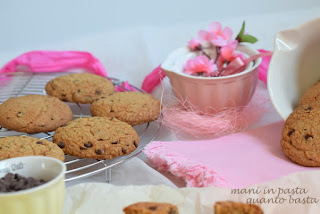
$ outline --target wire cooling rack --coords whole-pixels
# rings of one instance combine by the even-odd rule
[[[161,118],[159,120],[139,125],[134,127],[140,138],[140,142],[138,148],[133,152],[127,155],[125,155],[109,160],[88,159],[84,159],[68,155],[65,156],[65,164],[67,168],[65,177],[65,181],[70,181],[91,176],[99,173],[106,172],[106,181],[111,182],[111,168],[132,158],[138,155],[146,145],[156,137],[161,127]],[[44,87],[48,81],[54,78],[69,73],[31,73],[15,72],[17,73],[0,74],[0,104],[9,98],[27,95],[30,94],[46,94]],[[18,135],[26,135],[42,139],[47,139],[52,141],[53,132],[30,134],[12,131],[6,129],[0,126],[0,138]],[[90,104],[85,104],[67,103],[72,110],[75,118],[86,117],[90,117]],[[123,81],[113,78],[108,77],[115,86],[123,87],[121,85]],[[139,88],[133,87],[142,92]],[[122,89],[126,90],[128,89],[124,88]]]

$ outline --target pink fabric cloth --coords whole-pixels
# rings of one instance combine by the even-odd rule
[[[121,82],[123,83],[119,86],[117,86],[116,84],[115,89],[117,92],[132,91],[138,91],[136,88],[131,85],[130,85],[128,81],[124,81],[126,82]]]
[[[147,92],[147,93],[151,93],[154,88],[160,84],[164,77],[166,77],[165,73],[163,71],[159,64],[159,66],[154,69],[151,73],[146,76],[142,84],[141,89]]]
[[[281,149],[280,142],[282,129],[284,122],[280,122],[243,132],[233,134],[210,140],[163,142],[155,141],[149,144],[145,147],[144,152],[152,163],[160,170],[168,171],[176,176],[184,179],[189,187],[198,187],[215,186],[233,188],[243,188],[255,184],[271,180],[294,172],[310,170],[316,170],[319,168],[310,168],[300,166],[294,163],[285,156]]]
[[[0,73],[7,73],[19,71],[30,72],[64,72],[70,69],[81,68],[98,75],[107,76],[107,73],[101,62],[90,53],[89,52],[73,51],[31,51],[23,54],[10,61],[0,69]],[[137,89],[129,84],[127,81],[121,83],[121,85],[116,85],[115,88],[117,92],[126,91],[137,91]]]
[[[262,54],[270,54],[265,56],[263,58],[262,56],[262,61],[258,69],[259,73],[259,79],[263,81],[265,83],[267,83],[267,75],[268,69],[272,55],[272,52],[261,49],[257,51],[259,51]]]
[[[69,69],[82,68],[101,76],[108,76],[105,69],[98,59],[94,57],[91,53],[87,52],[75,51],[31,51],[23,54],[17,57],[9,62],[0,69],[0,73],[16,72],[18,67],[20,67],[19,69],[23,71],[34,72],[64,72]]]

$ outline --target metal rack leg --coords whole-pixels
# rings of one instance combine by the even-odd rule
[[[111,168],[110,168],[105,171],[106,181],[108,183],[110,183],[112,179],[112,175]]]

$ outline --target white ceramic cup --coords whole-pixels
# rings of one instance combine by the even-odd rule
[[[63,162],[55,158],[40,156],[27,156],[23,157],[13,158],[0,161],[0,178],[4,177],[8,172],[16,173],[25,177],[32,177],[36,179],[44,179],[46,183],[36,187],[15,192],[0,193],[0,214],[62,214],[65,195],[65,186],[64,177],[66,168]]]
[[[277,34],[275,39],[273,56],[272,56],[268,71],[267,82],[269,95],[273,105],[281,117],[285,120],[293,111],[297,106],[300,98],[305,91],[318,81],[320,80],[320,17],[295,28],[282,31]]]

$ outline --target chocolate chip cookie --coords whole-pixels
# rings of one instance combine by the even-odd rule
[[[0,105],[0,126],[8,129],[20,132],[32,133],[47,132],[54,131],[58,127],[68,122],[73,119],[73,115],[71,110],[69,106],[58,99],[54,97],[45,95],[28,95],[20,97],[10,98]]]
[[[167,203],[146,202],[140,202],[128,206],[123,209],[123,212],[126,214],[178,214],[178,208],[174,205]]]
[[[87,118],[79,118],[70,122],[65,127],[59,127],[54,134],[53,138],[53,142],[63,149],[65,153],[82,158],[111,159],[122,155],[126,155],[137,149],[139,142],[139,137],[135,130],[128,124],[114,118],[100,117],[89,117]]]
[[[263,214],[263,213],[262,209],[258,206],[254,204],[248,204],[239,202],[225,201],[219,201],[214,204],[214,213],[217,214],[259,214]]]
[[[137,125],[155,120],[159,117],[161,107],[160,102],[151,95],[139,92],[117,92],[104,97],[97,100],[92,103],[90,111],[93,116],[101,116],[114,117],[131,125]]]
[[[111,81],[103,77],[94,74],[84,73],[77,73],[73,74],[70,74],[58,77],[51,80],[47,83],[45,89],[48,95],[54,96],[58,98],[63,101],[69,102],[80,103],[92,103],[92,101],[96,99],[107,95],[115,91],[115,89]]]
[[[320,81],[318,81],[318,82],[309,88],[302,96],[299,101],[299,105],[302,105],[311,103],[315,102],[320,104]]]
[[[302,105],[297,108],[290,114],[285,123],[283,128],[282,135],[281,143],[282,149],[286,156],[296,163],[303,166],[320,166],[320,105],[316,103],[312,103],[307,105]]]
[[[13,136],[0,139],[0,160],[2,160],[16,157],[27,156],[44,156],[53,157],[58,159],[64,162],[65,156],[63,150],[59,148],[56,144],[44,139],[42,140],[35,138],[27,136]]]

